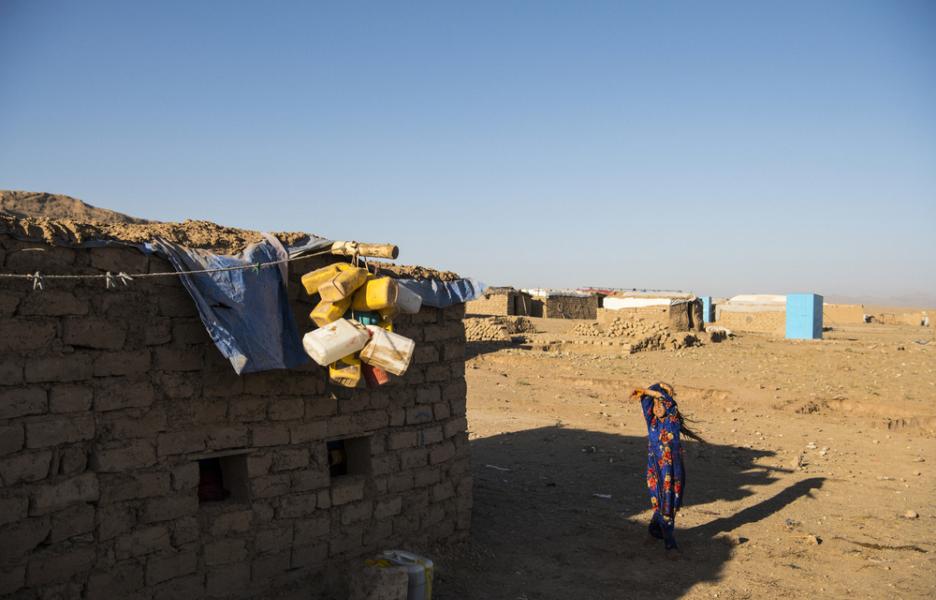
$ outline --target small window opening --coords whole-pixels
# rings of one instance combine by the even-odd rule
[[[370,436],[327,441],[327,449],[330,477],[334,478],[349,475],[366,475],[370,473],[370,459],[371,455],[370,446]]]
[[[247,489],[246,453],[228,456],[210,457],[198,460],[199,468],[199,476],[198,497],[200,503],[217,502],[228,500],[243,502],[248,500]]]

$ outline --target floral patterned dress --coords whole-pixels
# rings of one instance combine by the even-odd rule
[[[660,386],[654,385],[649,388],[664,395],[659,401],[665,412],[661,418],[654,414],[654,399],[646,394],[640,399],[648,430],[648,455],[647,484],[654,513],[651,525],[651,534],[658,525],[668,548],[676,546],[673,534],[676,513],[682,504],[685,480],[680,439],[680,425],[676,402]]]

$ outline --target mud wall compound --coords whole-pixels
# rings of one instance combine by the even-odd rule
[[[211,342],[186,291],[175,277],[136,280],[128,287],[107,291],[101,280],[47,282],[45,291],[33,291],[30,281],[2,281],[0,293],[0,596],[20,598],[257,598],[292,592],[295,598],[341,597],[347,564],[380,549],[399,546],[419,549],[435,540],[465,537],[470,524],[471,484],[465,410],[463,306],[426,310],[397,322],[397,331],[417,341],[417,353],[407,374],[376,390],[348,390],[328,385],[325,371],[313,364],[303,369],[237,376]],[[77,273],[171,271],[168,263],[125,248],[80,250],[16,241],[0,235],[0,264],[5,272]],[[310,306],[297,281],[300,274],[325,263],[318,258],[292,264],[289,290],[298,324],[306,328]],[[199,503],[199,486],[212,468],[220,468],[230,498]],[[347,459],[341,474],[329,470],[327,443],[341,439]]]

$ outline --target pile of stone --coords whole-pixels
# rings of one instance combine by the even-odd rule
[[[672,332],[664,330],[646,336],[632,344],[630,348],[631,353],[656,350],[676,350],[702,344],[700,339],[691,333],[681,332]]]
[[[511,341],[515,335],[535,331],[534,327],[530,321],[523,317],[501,316],[492,316],[480,318],[465,318],[465,325],[466,340],[470,342],[498,342]]]

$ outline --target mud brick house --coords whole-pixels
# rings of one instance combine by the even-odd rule
[[[603,324],[608,324],[617,319],[643,320],[657,322],[676,331],[700,331],[704,327],[701,301],[692,294],[674,292],[664,293],[624,292],[608,295],[603,299],[602,308],[597,309],[597,320]]]
[[[471,315],[525,316],[530,316],[532,311],[532,299],[530,295],[510,287],[495,287],[486,289],[481,297],[466,303],[466,312]]]
[[[136,280],[107,290],[101,280],[49,280],[41,291],[25,280],[0,280],[0,598],[335,598],[343,593],[348,566],[377,551],[395,547],[420,549],[435,541],[457,539],[468,534],[472,498],[466,420],[464,304],[423,311],[396,321],[397,331],[417,341],[417,353],[407,374],[380,388],[348,390],[328,384],[326,371],[313,363],[297,369],[237,375],[209,338],[189,294],[175,277]],[[62,274],[171,271],[165,260],[124,247],[79,248],[15,238],[0,228],[0,272]],[[299,285],[300,275],[335,259],[320,256],[290,263],[288,290],[297,323],[306,331],[311,301]],[[223,488],[215,500],[200,500],[199,490],[223,475]],[[340,447],[345,460],[330,467],[328,452]]]
[[[596,319],[599,302],[599,295],[592,293],[586,293],[570,290],[530,289],[532,290],[525,290],[532,298],[531,310],[528,316],[547,318],[580,319]]]

